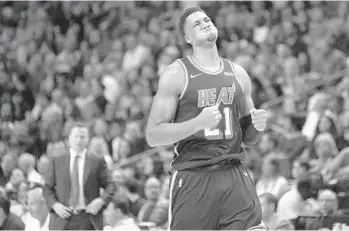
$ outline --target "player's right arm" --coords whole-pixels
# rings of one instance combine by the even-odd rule
[[[173,123],[177,109],[179,98],[186,84],[185,73],[180,63],[177,61],[166,68],[160,77],[157,94],[154,96],[146,131],[146,138],[148,143],[151,147],[163,145],[171,145],[190,136],[203,129],[214,127],[218,124],[217,120],[221,121],[221,115],[217,106],[205,108],[199,116],[184,122],[178,123]]]

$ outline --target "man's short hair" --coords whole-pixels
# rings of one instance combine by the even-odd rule
[[[201,12],[206,13],[201,8],[194,6],[195,7],[190,7],[185,9],[180,16],[178,24],[178,29],[180,34],[184,39],[185,31],[184,29],[187,17],[193,13],[198,12],[198,11]]]
[[[74,122],[71,126],[69,133],[70,134],[74,128],[84,128],[88,129],[88,126],[84,123],[80,121],[76,121],[78,122]]]
[[[270,193],[264,193],[260,195],[259,198],[264,199],[265,199],[268,204],[273,204],[275,206],[275,210],[277,209],[278,199],[276,196]]]

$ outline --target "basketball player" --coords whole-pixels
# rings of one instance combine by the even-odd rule
[[[154,146],[176,144],[175,149],[176,156],[171,165],[174,170],[170,185],[169,229],[174,230],[220,230],[227,229],[231,230],[264,229],[260,204],[252,181],[246,169],[241,163],[245,156],[245,151],[240,147],[243,141],[247,146],[257,143],[266,126],[266,110],[255,110],[251,95],[251,82],[249,76],[241,66],[234,64],[227,60],[219,57],[216,45],[218,33],[216,28],[204,11],[197,7],[191,7],[184,11],[179,20],[179,29],[185,41],[193,47],[193,54],[177,60],[166,68],[160,77],[157,94],[154,99],[147,127],[146,135],[149,145]]]

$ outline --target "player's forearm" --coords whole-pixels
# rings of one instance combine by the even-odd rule
[[[179,123],[162,123],[147,129],[146,137],[148,144],[152,147],[164,145],[171,145],[190,136],[203,129],[199,122],[195,118],[188,121]]]
[[[240,124],[242,132],[242,139],[245,145],[252,146],[258,143],[262,136],[264,132],[257,131],[255,127],[253,126],[251,118],[251,115],[248,115],[241,118],[240,119]]]

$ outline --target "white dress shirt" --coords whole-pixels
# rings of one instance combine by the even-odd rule
[[[45,181],[42,175],[37,172],[37,171],[33,169],[33,170],[30,171],[30,173],[28,173],[27,179],[29,183],[35,183],[43,185],[45,184]]]
[[[85,200],[83,183],[83,179],[85,163],[86,154],[87,150],[84,150],[83,152],[79,154],[80,158],[78,158],[78,162],[79,180],[79,201],[78,206],[74,209],[85,209],[86,207]],[[77,154],[74,150],[70,149],[70,173],[72,174],[75,158]]]
[[[43,225],[41,227],[40,221],[35,218],[31,217],[26,223],[25,221],[25,231],[30,231],[34,230],[39,231],[49,231],[49,228],[50,214],[48,214]]]
[[[283,195],[279,201],[277,208],[277,212],[280,217],[281,218],[287,220],[295,219],[299,216],[304,215],[313,215],[314,213],[315,212],[319,210],[318,206],[314,201],[314,199],[310,198],[306,200],[304,200],[298,191],[296,187],[295,185],[293,189]]]
[[[106,231],[122,231],[126,230],[131,231],[141,231],[141,230],[136,224],[132,218],[125,218],[113,226],[104,226],[103,230]]]

